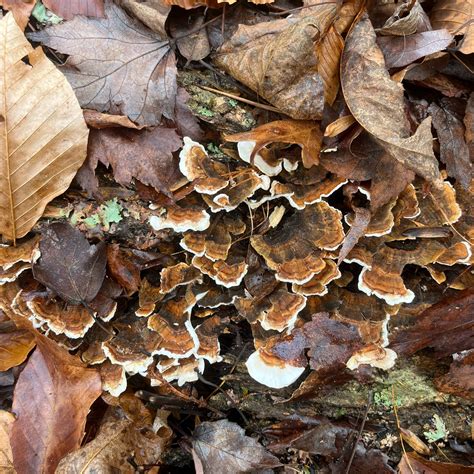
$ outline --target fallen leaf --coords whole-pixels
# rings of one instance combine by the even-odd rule
[[[403,93],[403,89],[400,83],[392,81],[385,67],[383,55],[376,43],[375,32],[367,15],[363,15],[347,36],[341,64],[341,83],[345,99],[352,114],[359,123],[370,133],[374,136],[390,155],[406,167],[428,180],[438,182],[440,178],[438,163],[432,150],[431,119],[427,118],[419,126],[414,134],[410,137],[410,126],[406,117]]]
[[[398,470],[399,474],[472,474],[473,470],[473,466],[464,466],[459,464],[430,461],[421,457],[415,453],[407,453],[402,456],[402,458],[398,466]]]
[[[342,246],[339,252],[337,264],[340,265],[342,262],[357,243],[360,238],[364,235],[370,222],[371,218],[371,214],[370,210],[364,208],[358,207],[353,207],[355,215],[354,220],[349,231],[346,235],[343,242]]]
[[[87,124],[90,128],[101,129],[107,128],[122,127],[133,129],[137,129],[137,130],[142,128],[133,123],[128,117],[120,115],[114,115],[101,113],[94,110],[86,109],[83,112],[84,118]]]
[[[339,118],[327,125],[323,135],[326,137],[334,137],[340,134],[346,130],[352,125],[356,122],[352,115],[346,115]]]
[[[469,149],[465,139],[465,130],[463,122],[455,116],[448,106],[443,105],[450,105],[442,100],[439,106],[433,102],[427,110],[432,117],[433,125],[437,133],[440,147],[440,157],[442,162],[446,164],[446,170],[448,175],[456,179],[465,189],[469,188],[472,177],[472,165],[469,154]]]
[[[402,330],[395,335],[390,346],[396,353],[409,355],[427,347],[434,348],[437,357],[441,357],[472,348],[474,344],[474,321],[473,317],[474,311],[474,289],[470,288],[456,293],[442,300],[438,303],[430,307],[417,316],[416,324],[408,329]]]
[[[0,371],[6,371],[23,363],[26,359],[29,353],[35,345],[35,340],[31,332],[23,329],[17,329],[12,322],[9,332],[3,329],[0,335]]]
[[[13,466],[13,457],[10,443],[9,434],[11,426],[15,419],[13,414],[4,410],[0,410],[0,471],[3,474],[15,474],[15,470]]]
[[[53,472],[61,459],[70,452],[78,449],[83,436],[87,415],[92,404],[101,393],[101,381],[98,371],[85,368],[77,357],[72,356],[53,342],[37,333],[37,347],[19,377],[15,387],[12,410],[16,416],[10,434],[14,466],[18,474],[41,473]]]
[[[437,29],[446,28],[451,34],[455,35],[465,34],[460,46],[459,51],[465,54],[470,54],[474,52],[474,28],[471,26],[474,18],[474,7],[471,1],[459,0],[440,0],[434,3],[431,13],[430,18],[433,28]]]
[[[321,118],[324,104],[324,90],[323,82],[317,71],[318,63],[315,51],[315,45],[324,35],[334,20],[336,12],[336,4],[331,5],[322,5],[312,9],[312,13],[302,18],[287,20],[286,28],[276,33],[267,31],[266,22],[252,26],[241,25],[232,38],[223,45],[214,56],[214,63],[247,86],[291,118],[305,120],[311,119],[316,120]]]
[[[407,36],[399,36],[395,37],[389,36],[384,36],[377,38],[377,43],[383,53],[385,60],[385,66],[388,68],[396,68],[408,65],[421,58],[446,49],[453,40],[452,35],[445,29],[428,31]]]
[[[181,87],[178,87],[176,99],[175,121],[178,132],[183,137],[187,136],[196,141],[200,140],[204,137],[204,133],[199,124],[199,121],[189,108],[187,104],[191,97],[185,89]]]
[[[448,373],[435,379],[435,385],[437,389],[443,392],[467,398],[473,400],[474,398],[474,353],[472,350],[463,356],[458,357],[455,361],[452,362]]]
[[[255,142],[251,156],[251,161],[263,147],[275,142],[299,145],[302,149],[302,160],[305,167],[308,168],[319,163],[319,156],[322,139],[322,135],[319,123],[312,121],[281,120],[264,124],[248,132],[239,133],[225,136],[225,140],[231,142],[239,142],[248,141]]]
[[[78,0],[74,1],[66,0],[43,0],[43,4],[54,13],[64,19],[69,20],[78,15],[83,15],[89,17],[104,17],[104,7],[103,0]]]
[[[172,197],[170,188],[181,176],[178,169],[178,163],[173,157],[172,153],[178,150],[182,145],[182,141],[174,129],[161,127],[157,127],[151,130],[136,131],[132,130],[114,129],[95,130],[91,132],[89,147],[88,165],[91,169],[95,169],[99,161],[108,166],[112,166],[115,180],[122,185],[130,185],[133,178],[140,180],[144,185],[150,185],[167,196]]]
[[[149,28],[153,31],[159,34],[162,38],[166,38],[167,36],[165,25],[168,15],[171,10],[171,7],[161,0],[118,0],[118,4],[124,8],[133,16],[138,19]]]
[[[35,5],[36,1],[34,0],[0,0],[0,6],[7,10],[11,11],[12,14],[18,26],[23,30],[25,29],[27,25],[32,11]]]
[[[324,84],[324,93],[325,101],[331,106],[336,98],[339,89],[340,82],[339,78],[340,62],[341,55],[344,47],[344,41],[342,37],[335,27],[336,26],[331,26],[326,34],[318,44],[317,47],[317,55],[319,59],[318,68],[318,72]]]
[[[417,0],[414,2],[404,3],[400,4],[392,15],[387,20],[382,27],[376,30],[378,34],[387,35],[399,36],[403,37],[431,29],[431,25],[427,16],[419,2]]]
[[[202,26],[205,20],[204,16],[200,15],[191,16],[185,19],[181,16],[175,16],[170,24],[170,30],[174,38],[176,38],[176,43],[180,53],[188,60],[193,61],[198,61],[203,59],[209,55],[211,51],[207,31]]]
[[[192,445],[197,457],[202,464],[204,474],[219,472],[219,474],[236,474],[272,468],[280,465],[279,461],[254,439],[245,435],[245,431],[238,424],[225,420],[213,422],[203,422],[194,430]]]
[[[73,20],[30,34],[30,38],[69,56],[68,61],[61,69],[71,84],[81,105],[98,111],[127,116],[139,125],[158,125],[163,115],[170,119],[174,118],[176,88],[176,67],[174,54],[170,49],[169,42],[146,28],[140,22],[129,17],[121,8],[106,0],[105,5],[106,19],[92,19],[77,15]],[[97,58],[97,51],[102,51],[101,55]]]
[[[10,12],[0,22],[0,30],[4,39],[0,57],[1,90],[0,107],[2,111],[1,132],[0,183],[0,232],[6,239],[14,241],[28,233],[42,214],[48,202],[65,191],[69,186],[76,172],[86,157],[88,131],[74,93],[64,77],[49,60],[40,48],[33,49],[16,23]],[[24,60],[28,57],[28,65]]]
[[[137,423],[125,417],[121,410],[117,409],[112,415],[107,417],[95,438],[77,451],[72,452],[62,459],[54,474],[91,474],[105,472],[119,472],[125,474],[133,474],[137,472],[137,466],[147,467],[159,464],[161,457],[171,438],[172,432],[164,424],[157,434],[149,427],[142,427]]]
[[[33,274],[36,280],[53,290],[65,301],[74,304],[91,302],[100,290],[105,276],[106,266],[106,245],[102,242],[97,245],[91,245],[80,231],[65,223],[53,223],[48,226],[42,235],[39,248],[42,256],[33,265]]]

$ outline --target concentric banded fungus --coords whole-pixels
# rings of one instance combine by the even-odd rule
[[[359,281],[358,285],[359,289],[369,295],[373,294],[380,298],[385,300],[388,304],[393,305],[400,303],[410,303],[414,297],[414,293],[405,287],[401,274],[404,268],[408,264],[416,264],[423,266],[434,262],[444,252],[444,247],[436,241],[429,244],[420,245],[417,249],[410,251],[390,248],[383,244],[378,248],[372,259],[371,265],[365,265],[359,276]]]
[[[82,338],[94,324],[94,319],[87,308],[81,305],[64,305],[64,303],[51,299],[48,294],[37,292],[27,293],[23,292],[18,296],[23,300],[30,311],[37,324],[44,324],[52,331],[56,334],[63,334],[72,339]]]
[[[252,353],[246,362],[246,366],[250,376],[258,382],[272,388],[282,388],[290,385],[296,381],[303,373],[307,365],[307,361],[304,355],[304,348],[306,344],[306,339],[300,331],[295,334],[275,336],[266,340],[265,344],[258,347],[256,351]]]
[[[238,217],[233,219],[226,216],[210,225],[209,229],[203,232],[189,232],[185,233],[180,243],[181,247],[190,252],[198,256],[204,256],[211,260],[223,260],[227,259],[228,253],[232,243],[232,235],[239,235],[245,232],[246,226]]]
[[[279,159],[274,157],[270,150],[262,148],[259,152],[255,153],[252,161],[252,154],[256,144],[256,141],[239,141],[237,145],[239,156],[244,162],[254,165],[261,172],[268,176],[277,176],[283,169],[282,165],[283,159]]]
[[[468,242],[462,241],[454,244],[447,249],[436,259],[436,263],[439,263],[444,265],[451,266],[457,263],[466,264],[468,265],[473,263],[472,260],[473,254],[471,245]]]
[[[178,234],[189,230],[200,231],[206,230],[210,224],[210,216],[205,210],[193,207],[184,208],[174,205],[163,209],[163,213],[159,215],[152,215],[149,220],[150,224],[155,231],[166,229],[171,229]]]
[[[202,324],[196,327],[196,333],[199,340],[199,347],[195,355],[198,358],[206,359],[211,364],[222,361],[222,357],[220,355],[220,346],[218,338],[222,325],[221,317],[217,316],[213,316],[204,320]]]
[[[198,373],[202,374],[204,372],[205,364],[203,359],[188,358],[190,359],[181,360],[179,365],[170,367],[162,373],[162,377],[168,382],[177,381],[178,386],[182,386],[188,382],[194,382],[198,380]],[[151,379],[151,385],[161,385],[161,383],[153,383],[153,379]]]
[[[160,287],[156,287],[150,284],[150,282],[145,278],[141,280],[139,292],[139,307],[135,312],[136,316],[145,317],[151,315],[154,311],[157,302],[161,301],[164,297],[163,293],[161,292]]]
[[[364,234],[367,237],[379,237],[390,233],[394,225],[394,218],[392,211],[396,204],[396,199],[378,209],[372,216]],[[348,213],[344,219],[349,226],[352,226],[354,219],[354,213]]]
[[[275,271],[277,280],[300,284],[304,284],[325,267],[326,263],[322,257],[320,249],[334,250],[343,242],[344,234],[341,221],[341,212],[324,202],[319,202],[294,213],[291,217],[283,220],[283,224],[263,235],[254,235],[251,239],[251,245],[264,259],[269,268]]]
[[[100,374],[102,382],[102,386],[103,390],[109,392],[112,396],[117,397],[125,391],[127,387],[127,382],[125,370],[122,366],[113,364],[107,361],[101,365],[100,370]]]
[[[205,295],[198,301],[197,306],[203,308],[215,309],[221,306],[227,306],[234,305],[237,298],[243,295],[243,288],[234,288],[228,289],[217,285],[207,290]]]
[[[37,236],[30,239],[15,246],[0,245],[0,266],[3,270],[7,270],[15,264],[22,262],[31,263],[33,253],[37,247],[40,238],[41,237]]]
[[[299,313],[303,310],[306,304],[306,297],[288,292],[285,288],[281,287],[270,295],[264,298],[238,298],[235,303],[236,308],[242,316],[246,318],[248,322],[252,324],[259,321],[263,330],[275,330],[281,332],[285,330],[292,331]]]
[[[184,137],[184,146],[179,155],[179,168],[181,172],[187,179],[193,183],[195,191],[201,194],[207,194],[212,195],[224,188],[228,185],[228,181],[225,177],[228,173],[227,167],[223,164],[210,158],[202,145],[192,140],[188,137]]]
[[[320,272],[315,275],[307,282],[302,285],[294,284],[292,286],[292,291],[299,294],[307,296],[314,296],[318,295],[321,296],[327,293],[328,291],[327,285],[332,281],[341,277],[341,273],[335,262],[328,259],[324,259],[325,263],[325,267]]]
[[[229,288],[240,285],[247,271],[248,266],[243,257],[229,257],[226,262],[221,260],[213,261],[205,257],[194,256],[192,260],[192,265],[211,278],[219,285]]]
[[[97,341],[93,341],[81,355],[81,358],[84,363],[91,365],[101,364],[102,362],[106,361],[107,358],[103,350],[101,342]]]
[[[190,321],[190,313],[195,303],[195,299],[188,293],[183,297],[177,297],[163,303],[157,313],[150,316],[147,321],[148,328],[157,333],[156,344],[153,350],[153,354],[160,355],[165,355],[171,358],[187,358],[199,348],[199,341],[195,331]]]
[[[166,294],[171,292],[179,286],[186,285],[200,278],[200,273],[197,269],[182,262],[175,265],[163,268],[160,274],[161,278],[160,283],[160,293]]]
[[[347,362],[346,365],[350,370],[358,369],[360,365],[366,364],[376,368],[387,370],[391,369],[395,364],[397,357],[396,352],[391,349],[379,346],[380,345],[372,344],[363,347],[354,353]]]
[[[270,179],[265,175],[260,175],[250,168],[239,169],[233,173],[229,181],[229,185],[221,190],[216,196],[209,196],[203,195],[203,198],[210,208],[213,213],[222,211],[220,210],[230,211],[234,210],[243,202],[253,195],[258,189],[268,190],[270,187]]]

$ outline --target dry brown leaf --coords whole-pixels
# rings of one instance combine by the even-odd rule
[[[0,409],[0,472],[3,474],[15,474],[15,470],[13,466],[13,457],[9,438],[9,434],[11,426],[15,419],[14,415],[11,413]]]
[[[321,118],[324,102],[323,82],[318,72],[318,63],[315,51],[315,45],[324,35],[333,22],[336,14],[336,5],[325,4],[311,9],[311,14],[299,19],[286,19],[287,27],[277,32],[269,31],[266,23],[249,26],[240,26],[230,40],[225,43],[214,57],[214,62],[235,78],[256,92],[273,105],[292,118],[304,120]]]
[[[433,27],[437,29],[445,28],[453,35],[464,35],[459,51],[465,54],[469,54],[474,53],[474,28],[473,24],[474,18],[474,3],[470,0],[439,0],[435,2],[432,10],[430,19]]]
[[[128,11],[133,16],[137,18],[149,28],[160,35],[163,39],[167,36],[165,25],[168,15],[171,9],[171,7],[161,0],[120,0],[116,2]]]
[[[73,87],[82,106],[104,112],[126,115],[139,125],[156,125],[160,122],[162,115],[170,119],[174,118],[175,111],[176,79],[176,61],[168,41],[145,27],[137,20],[131,18],[119,7],[109,0],[105,1],[106,18],[98,19],[76,16],[73,20],[33,33],[29,37],[70,56],[61,69]],[[97,51],[102,52],[98,58]]]
[[[264,124],[250,131],[226,136],[225,139],[231,142],[236,142],[251,141],[255,142],[251,159],[264,147],[272,143],[278,142],[282,143],[297,144],[302,148],[302,157],[303,165],[308,168],[319,163],[319,155],[322,139],[322,134],[318,122],[308,121],[282,120]]]
[[[0,335],[0,371],[5,371],[11,368],[19,365],[25,361],[29,353],[35,345],[35,340],[31,332],[21,329],[11,328],[14,330],[7,332],[2,332]]]
[[[61,459],[70,452],[79,448],[84,432],[86,418],[91,405],[101,392],[101,381],[98,371],[85,368],[78,358],[73,356],[49,339],[37,334],[37,347],[18,379],[15,387],[12,410],[16,416],[10,434],[14,465],[18,474],[35,473],[52,473]]]
[[[16,23],[10,12],[0,21],[0,30],[4,39],[0,53],[0,108],[3,116],[0,132],[1,149],[0,168],[0,232],[5,238],[13,241],[27,234],[42,214],[48,202],[65,191],[69,186],[76,172],[86,157],[88,130],[75,95],[65,78],[48,59],[40,48],[33,49]],[[22,61],[28,56],[29,65]]]
[[[189,17],[186,21],[182,16],[174,17],[170,25],[170,30],[173,36],[176,40],[179,51],[187,60],[198,61],[203,59],[210,54],[211,50],[209,42],[207,30],[202,27],[205,20],[204,16],[200,14],[193,17]]]
[[[203,474],[219,473],[220,474],[230,474],[260,471],[280,465],[278,459],[271,454],[253,438],[245,435],[245,431],[238,424],[224,420],[214,422],[205,422],[200,424],[193,433],[193,446],[196,469],[201,466]]]
[[[398,470],[399,474],[472,474],[473,470],[473,466],[466,466],[459,464],[431,461],[424,458],[414,453],[407,453],[402,456],[402,458],[398,466]]]
[[[371,214],[370,210],[360,207],[353,207],[355,213],[355,217],[353,222],[349,231],[346,235],[343,242],[342,246],[339,252],[337,264],[340,265],[345,258],[354,247],[357,243],[360,238],[364,235],[370,222],[371,218]]]
[[[43,0],[43,4],[49,9],[57,15],[67,20],[71,19],[76,15],[82,15],[90,17],[104,17],[104,7],[103,0],[77,0],[73,1],[69,0]]]
[[[324,137],[334,137],[340,134],[349,128],[353,124],[357,122],[352,115],[346,115],[337,119],[333,122],[328,125],[327,126],[324,132]]]
[[[407,36],[394,37],[390,36],[385,36],[377,38],[377,43],[383,52],[385,60],[385,66],[388,68],[396,68],[406,66],[419,59],[428,55],[442,51],[453,41],[453,37],[446,29],[423,32]]]
[[[410,125],[406,117],[403,90],[401,84],[392,81],[386,69],[382,52],[376,43],[375,32],[369,19],[365,13],[347,36],[341,64],[341,83],[345,99],[352,114],[359,123],[370,133],[374,136],[390,155],[406,167],[428,180],[438,182],[440,178],[438,163],[434,155],[432,145],[433,138],[431,134],[431,119],[427,118],[418,127],[415,133],[411,136]]]
[[[342,37],[335,27],[336,26],[331,26],[326,34],[317,46],[317,55],[319,60],[318,67],[318,72],[324,84],[324,94],[325,100],[328,104],[332,105],[338,93],[340,81],[339,80],[340,59],[344,46],[344,41]]]
[[[417,32],[425,31],[430,29],[429,19],[418,1],[419,0],[414,1],[416,2],[402,3],[380,29],[377,29],[377,33],[382,35],[405,36],[411,35]]]
[[[137,470],[132,462],[137,466],[144,466],[157,465],[167,445],[171,439],[171,433],[164,420],[162,427],[157,434],[150,429],[143,428],[138,424],[127,418],[118,410],[110,417],[106,417],[105,423],[101,426],[98,434],[94,439],[78,450],[71,453],[61,460],[55,472],[57,474],[74,474],[78,473],[87,474],[114,472],[119,472],[123,474],[135,474]]]
[[[134,129],[141,129],[142,127],[138,126],[129,119],[128,117],[120,115],[114,115],[101,113],[94,110],[86,109],[83,112],[84,118],[87,124],[90,128],[101,129],[107,128],[122,127]]]
[[[21,29],[24,30],[29,20],[32,11],[35,5],[35,0],[0,0],[0,5],[7,10],[11,11],[16,22]]]

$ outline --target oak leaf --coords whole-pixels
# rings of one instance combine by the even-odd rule
[[[10,434],[14,466],[18,474],[53,472],[61,459],[70,452],[79,448],[84,432],[86,417],[92,404],[101,392],[101,381],[98,371],[85,368],[78,358],[71,355],[52,341],[37,333],[37,347],[18,379],[14,392],[12,409],[16,416]]]
[[[2,116],[0,123],[0,140],[1,144],[0,173],[0,232],[5,238],[13,241],[27,234],[42,214],[48,202],[65,191],[69,186],[76,172],[86,157],[88,130],[75,95],[67,81],[39,48],[33,49],[16,23],[10,12],[0,21],[0,33],[3,38],[0,54],[0,108]],[[24,60],[28,57],[28,65]]]
[[[318,73],[318,61],[315,52],[315,44],[321,39],[333,22],[336,12],[336,4],[331,5],[322,5],[312,8],[311,14],[300,18],[287,20],[287,27],[277,32],[269,32],[266,22],[249,27],[241,25],[231,39],[223,45],[214,57],[214,63],[257,93],[291,118],[304,120],[321,118],[324,104],[324,91],[323,81]],[[244,28],[247,34],[241,34]]]
[[[105,243],[101,242],[97,245],[91,245],[80,231],[73,228],[67,223],[53,223],[43,232],[39,248],[42,256],[33,264],[33,274],[35,279],[54,291],[65,301],[74,304],[91,302],[99,291],[105,278],[106,266],[106,252]]]
[[[255,439],[248,437],[240,426],[227,420],[222,420],[214,422],[203,422],[195,430],[193,436],[193,457],[195,461],[196,471],[205,474],[217,472],[221,474],[232,474],[259,471],[280,465],[279,460],[264,449]]]
[[[132,19],[119,7],[107,0],[105,4],[106,19],[99,19],[77,16],[72,20],[29,35],[29,37],[61,52],[69,55],[68,61],[61,69],[71,84],[82,106],[100,111],[126,115],[140,125],[156,125],[160,122],[162,115],[170,119],[174,118],[176,86],[176,70],[175,57],[167,40],[149,30],[136,20]]]
[[[43,0],[43,4],[50,10],[57,15],[67,20],[71,19],[76,15],[82,15],[90,17],[104,17],[104,5],[103,0],[78,0],[74,1],[66,0]]]
[[[464,37],[460,45],[459,51],[465,54],[469,54],[474,53],[474,30],[472,23],[474,20],[474,6],[472,1],[466,0],[440,0],[434,3],[431,13],[430,18],[433,28],[437,29],[446,28],[452,34],[459,35],[463,33]]]
[[[410,136],[410,125],[405,113],[403,89],[401,85],[391,79],[386,69],[382,52],[376,43],[375,31],[368,17],[365,13],[358,22],[352,28],[347,37],[341,63],[341,82],[344,96],[347,104],[353,116],[367,131],[373,135],[392,157],[427,180],[439,182],[440,178],[438,163],[434,155],[432,146],[431,121],[429,117],[420,124],[414,134]]]
[[[302,157],[303,165],[308,168],[319,163],[319,155],[322,139],[322,134],[319,123],[312,121],[281,120],[264,124],[248,132],[239,133],[225,136],[226,141],[233,142],[239,142],[248,141],[255,142],[251,156],[251,161],[263,147],[276,142],[290,144],[298,144],[302,149]]]

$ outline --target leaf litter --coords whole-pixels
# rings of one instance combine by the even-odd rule
[[[4,15],[0,27],[5,41],[0,52],[2,151],[0,162],[0,387],[0,464],[5,472],[194,472],[396,472],[471,472],[474,460],[466,442],[472,437],[465,415],[473,398],[472,243],[474,237],[472,201],[472,30],[467,2],[300,2],[230,3],[223,7],[212,0],[84,0],[73,2],[46,0],[39,2],[0,1]]]

